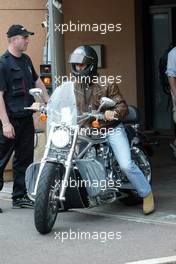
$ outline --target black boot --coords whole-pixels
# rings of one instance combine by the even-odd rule
[[[2,209],[0,207],[0,213],[2,213]]]

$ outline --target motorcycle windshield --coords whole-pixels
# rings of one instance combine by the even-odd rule
[[[74,83],[72,82],[66,82],[61,85],[55,89],[49,100],[47,107],[47,131],[49,132],[52,123],[54,123],[58,125],[65,123],[66,125],[75,127],[77,123],[77,115],[76,100],[74,92]]]

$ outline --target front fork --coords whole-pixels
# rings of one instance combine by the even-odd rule
[[[59,198],[60,201],[65,201],[65,194],[68,181],[71,167],[72,165],[72,160],[75,149],[75,147],[77,140],[79,130],[79,126],[76,126],[72,144],[68,157],[65,163],[65,168],[66,168],[64,177],[61,183],[61,188]],[[32,196],[36,196],[38,185],[41,175],[41,173],[47,161],[47,157],[50,149],[51,141],[53,133],[55,126],[54,122],[51,126],[51,127],[45,150],[43,157],[41,161],[40,169],[39,170],[36,181],[34,191],[32,194]]]
[[[72,166],[72,161],[75,149],[75,147],[77,140],[79,130],[79,126],[76,126],[74,135],[72,145],[67,159],[65,163],[65,169],[66,167],[64,178],[62,179],[60,192],[59,196],[59,200],[61,201],[65,201],[65,194],[66,190],[69,177],[71,168]]]
[[[41,175],[41,173],[46,163],[46,160],[50,149],[51,141],[55,126],[54,122],[51,126],[50,132],[49,135],[46,146],[45,145],[45,149],[43,157],[41,160],[41,163],[37,177],[34,190],[32,194],[32,196],[34,196],[35,198],[37,191],[38,185]]]

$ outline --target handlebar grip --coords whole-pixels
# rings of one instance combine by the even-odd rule
[[[24,107],[24,110],[34,110],[30,107]]]
[[[24,111],[25,110],[38,111],[40,111],[38,109],[30,107],[24,107]]]

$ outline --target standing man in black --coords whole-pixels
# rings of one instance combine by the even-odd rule
[[[32,111],[24,110],[24,107],[31,106],[34,101],[32,96],[28,93],[30,88],[38,87],[42,89],[46,104],[48,100],[48,95],[45,87],[41,80],[36,73],[31,60],[30,57],[23,53],[27,48],[29,41],[29,35],[34,35],[34,33],[30,32],[21,25],[12,25],[8,30],[7,35],[9,44],[8,49],[0,58],[0,134],[0,191],[3,187],[3,172],[14,150],[13,169],[13,176],[14,180],[12,197],[13,203],[12,202],[13,208],[32,207],[33,203],[28,197],[26,193],[25,178],[25,172],[28,166],[33,162],[34,142],[34,128],[32,115]]]

